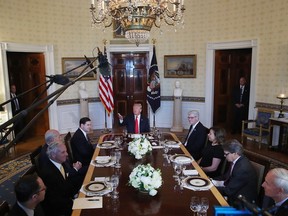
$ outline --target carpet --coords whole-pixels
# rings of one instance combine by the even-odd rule
[[[31,163],[29,154],[27,154],[5,163],[0,166],[0,200],[5,200],[8,202],[9,206],[11,206],[15,203],[16,199],[14,193],[14,185],[17,181],[21,175],[22,175],[30,168],[32,164]]]

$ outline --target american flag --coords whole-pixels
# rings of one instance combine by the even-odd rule
[[[110,69],[108,64],[108,67],[103,67],[109,71],[104,71],[106,72],[101,71],[99,78],[100,79],[99,84],[99,95],[100,99],[108,114],[109,117],[110,115],[114,108],[113,89],[113,85],[112,80],[110,73]],[[106,47],[104,47],[104,55],[105,61],[107,60],[106,49]],[[104,76],[101,74],[105,74]],[[109,64],[108,61],[106,62]],[[110,75],[105,75],[108,74]]]

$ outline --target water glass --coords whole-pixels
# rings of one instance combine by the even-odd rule
[[[121,151],[115,151],[114,154],[116,161],[115,167],[117,168],[121,168],[120,160],[121,158]]]
[[[127,138],[128,132],[126,128],[124,128],[123,131],[123,137],[125,141]]]
[[[194,215],[195,216],[196,216],[196,213],[198,213],[200,209],[201,205],[200,207],[200,201],[199,197],[195,196],[192,196],[190,204],[190,209],[193,211]]]
[[[207,211],[209,207],[209,201],[207,197],[202,197],[200,201],[200,209],[198,213],[199,216],[205,216],[207,215]]]
[[[112,189],[112,198],[115,199],[119,198],[119,191],[118,193],[117,188],[119,184],[119,176],[115,175],[112,175],[110,180],[112,187],[113,191]]]

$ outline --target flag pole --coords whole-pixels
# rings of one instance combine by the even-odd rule
[[[104,130],[100,131],[105,134],[112,132],[107,128],[107,112],[105,108],[104,107],[105,115],[104,114],[105,117],[104,128],[105,126]]]

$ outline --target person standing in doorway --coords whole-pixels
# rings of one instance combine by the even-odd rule
[[[12,115],[15,116],[20,112],[21,112],[21,107],[16,93],[17,89],[15,84],[11,84],[10,87],[10,93],[11,99]],[[16,123],[14,129],[15,136],[22,130],[24,126],[23,121],[24,120],[20,118]]]
[[[233,99],[232,97],[233,103],[233,109],[234,119],[231,132],[232,134],[237,133],[241,133],[241,131],[242,121],[248,118],[249,100],[249,88],[247,84],[246,85],[246,81],[245,77],[241,77],[239,81],[239,85],[236,86],[233,92]]]

